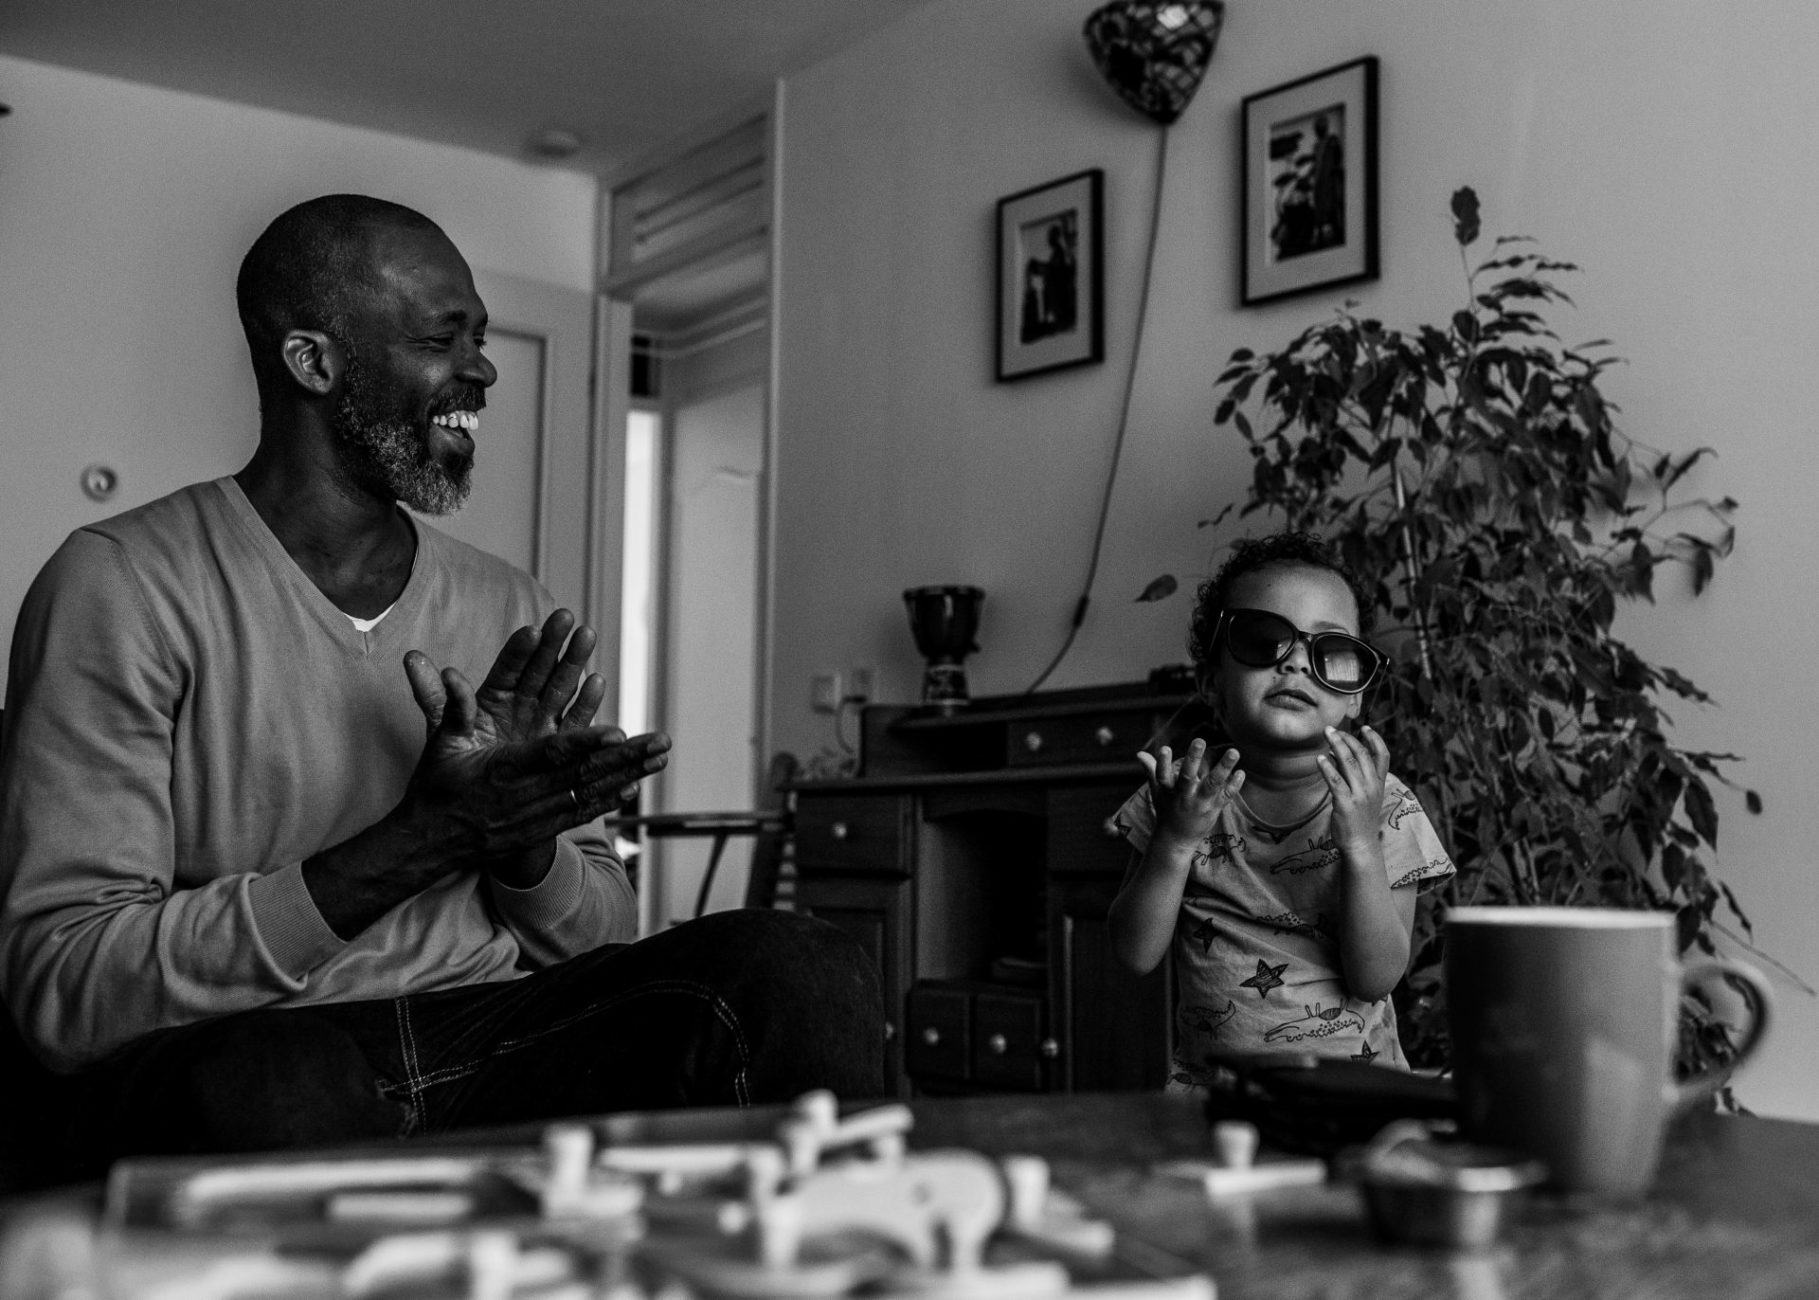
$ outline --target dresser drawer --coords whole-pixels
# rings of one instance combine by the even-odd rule
[[[1084,713],[1031,718],[1011,724],[1007,729],[1006,763],[1010,766],[1052,765],[1085,762],[1105,762],[1133,758],[1148,740],[1156,719],[1148,710],[1103,710]]]
[[[1045,1000],[1039,995],[979,992],[973,998],[972,1057],[972,1080],[980,1086],[1037,1092],[1046,1086],[1048,1062],[1059,1050],[1045,1044]]]
[[[865,797],[799,797],[794,818],[794,855],[798,872],[831,871],[909,875],[909,835],[907,801],[897,796]]]
[[[963,1082],[967,1080],[971,1054],[971,997],[965,990],[919,986],[911,989],[907,996],[905,1053],[908,1073],[916,1079],[937,1082]]]

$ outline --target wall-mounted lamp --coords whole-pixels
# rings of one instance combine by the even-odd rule
[[[1174,122],[1193,98],[1211,60],[1223,20],[1223,0],[1113,0],[1088,16],[1083,32],[1095,64],[1119,96],[1138,111],[1165,126]]]

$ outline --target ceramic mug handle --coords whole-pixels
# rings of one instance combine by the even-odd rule
[[[1686,990],[1714,980],[1743,986],[1750,1011],[1750,1022],[1734,1056],[1725,1064],[1711,1067],[1684,1080],[1669,1085],[1669,1096],[1674,1112],[1684,1111],[1709,1096],[1727,1081],[1733,1072],[1750,1059],[1761,1045],[1769,1023],[1772,998],[1769,982],[1755,967],[1732,958],[1702,959],[1685,967],[1681,975],[1681,988]]]

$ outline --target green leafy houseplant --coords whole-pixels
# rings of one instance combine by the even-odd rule
[[[1406,1048],[1415,1066],[1444,1064],[1447,1049],[1436,901],[1672,909],[1682,949],[1713,950],[1715,933],[1749,935],[1749,920],[1710,864],[1720,821],[1711,790],[1737,756],[1676,747],[1664,701],[1706,702],[1708,696],[1679,672],[1650,662],[1611,632],[1621,601],[1652,596],[1657,569],[1684,563],[1697,594],[1731,546],[1733,500],[1677,499],[1685,474],[1711,452],[1652,454],[1619,433],[1598,381],[1612,363],[1603,342],[1565,346],[1544,313],[1570,301],[1553,282],[1573,265],[1545,259],[1521,239],[1502,239],[1474,269],[1468,252],[1480,231],[1476,194],[1461,188],[1451,200],[1468,299],[1446,324],[1395,330],[1345,309],[1271,353],[1237,350],[1219,379],[1215,424],[1232,426],[1249,443],[1254,473],[1240,512],[1331,539],[1371,593],[1374,638],[1392,662],[1369,707],[1401,774],[1417,788],[1459,865],[1459,876],[1420,908],[1410,975],[1398,993]],[[1689,1000],[1683,1018],[1682,1067],[1724,1058],[1729,1036],[1708,1005]]]

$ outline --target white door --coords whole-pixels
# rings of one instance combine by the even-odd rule
[[[600,525],[592,482],[595,460],[590,397],[593,301],[587,293],[476,269],[475,284],[488,310],[487,351],[499,378],[488,392],[476,449],[472,494],[461,511],[433,522],[450,534],[510,561],[539,578],[561,603],[595,626],[604,645],[616,645],[616,610],[604,625],[605,612],[592,608]]]
[[[673,760],[655,790],[660,811],[749,810],[756,784],[754,663],[757,649],[758,547],[764,460],[764,387],[753,383],[675,405],[671,410],[665,629],[663,640],[663,724],[674,740]],[[658,841],[651,880],[656,928],[692,917],[711,850],[710,839],[674,837]],[[740,835],[727,841],[705,911],[742,905],[752,841]]]

